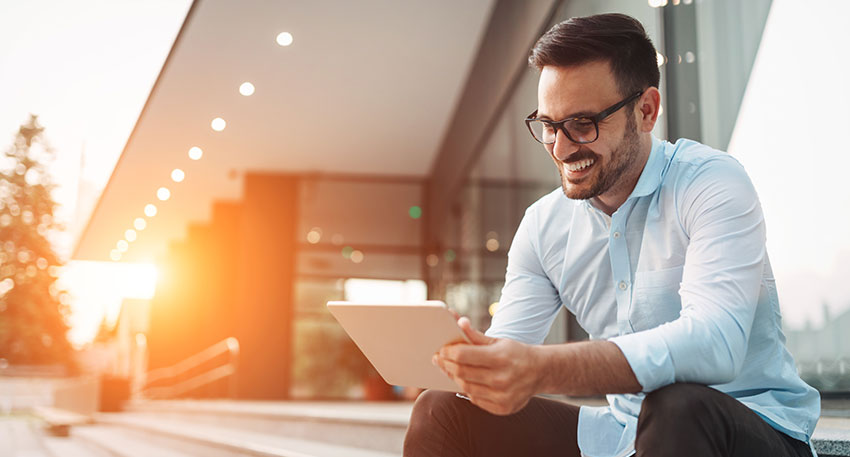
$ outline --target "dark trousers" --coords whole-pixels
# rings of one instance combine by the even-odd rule
[[[416,401],[404,444],[404,457],[434,456],[550,456],[581,457],[576,438],[579,407],[535,396],[523,410],[508,416],[492,415],[452,393],[426,390]],[[689,456],[694,457],[785,457],[811,456],[809,446],[774,429],[750,409],[730,396],[702,385],[679,383],[649,393],[643,401],[639,417],[636,443],[637,457]]]

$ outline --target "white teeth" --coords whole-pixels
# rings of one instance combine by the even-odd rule
[[[569,163],[564,165],[567,170],[574,172],[581,170],[591,165],[596,161],[593,159],[585,159],[577,162]]]

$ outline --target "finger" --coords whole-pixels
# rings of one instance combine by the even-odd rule
[[[458,321],[458,325],[462,330],[472,344],[481,345],[491,344],[496,339],[487,336],[473,328],[470,321],[467,317],[461,317]]]
[[[454,344],[445,346],[441,348],[437,355],[442,359],[449,360],[459,364],[482,367],[494,367],[497,365],[490,350],[491,346],[478,346],[467,344]]]
[[[516,410],[502,403],[497,402],[485,397],[477,396],[473,394],[467,394],[471,402],[477,406],[492,414],[503,416],[513,414]]]
[[[472,403],[493,414],[500,415],[508,415],[513,414],[521,410],[528,404],[530,397],[522,399],[516,398],[512,398],[504,393],[479,384],[469,383],[465,383],[464,386],[466,395]]]
[[[443,360],[441,367],[452,378],[484,385],[492,385],[494,375],[493,371],[487,368],[459,364],[450,360]]]

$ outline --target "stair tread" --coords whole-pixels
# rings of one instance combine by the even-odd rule
[[[244,449],[261,455],[302,457],[315,456],[381,457],[397,456],[397,454],[294,438],[286,437],[240,429],[169,419],[143,413],[127,413],[101,414],[97,416],[97,422],[114,425],[120,425],[142,430],[219,446]]]
[[[34,422],[31,418],[19,417],[0,417],[0,455],[4,456],[25,457],[48,457],[48,454],[41,441],[41,437]]]
[[[97,448],[101,453],[96,455],[105,455],[127,457],[147,457],[151,456],[164,457],[189,457],[193,455],[147,442],[142,436],[116,426],[99,424],[74,427],[71,436],[76,440],[85,442]]]
[[[141,401],[130,403],[127,408],[132,411],[164,411],[197,412],[223,414],[235,414],[265,416],[296,417],[308,419],[357,422],[400,427],[406,427],[409,420],[413,402],[385,402],[381,403],[369,402],[307,402],[261,401],[205,400],[156,400],[154,401]]]

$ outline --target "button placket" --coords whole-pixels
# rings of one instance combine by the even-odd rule
[[[621,215],[615,213],[612,218],[612,222],[610,227],[609,246],[609,256],[613,275],[617,308],[617,321],[620,334],[625,334],[633,332],[628,315],[631,303],[630,262],[626,240],[622,235],[624,230],[624,226]]]

